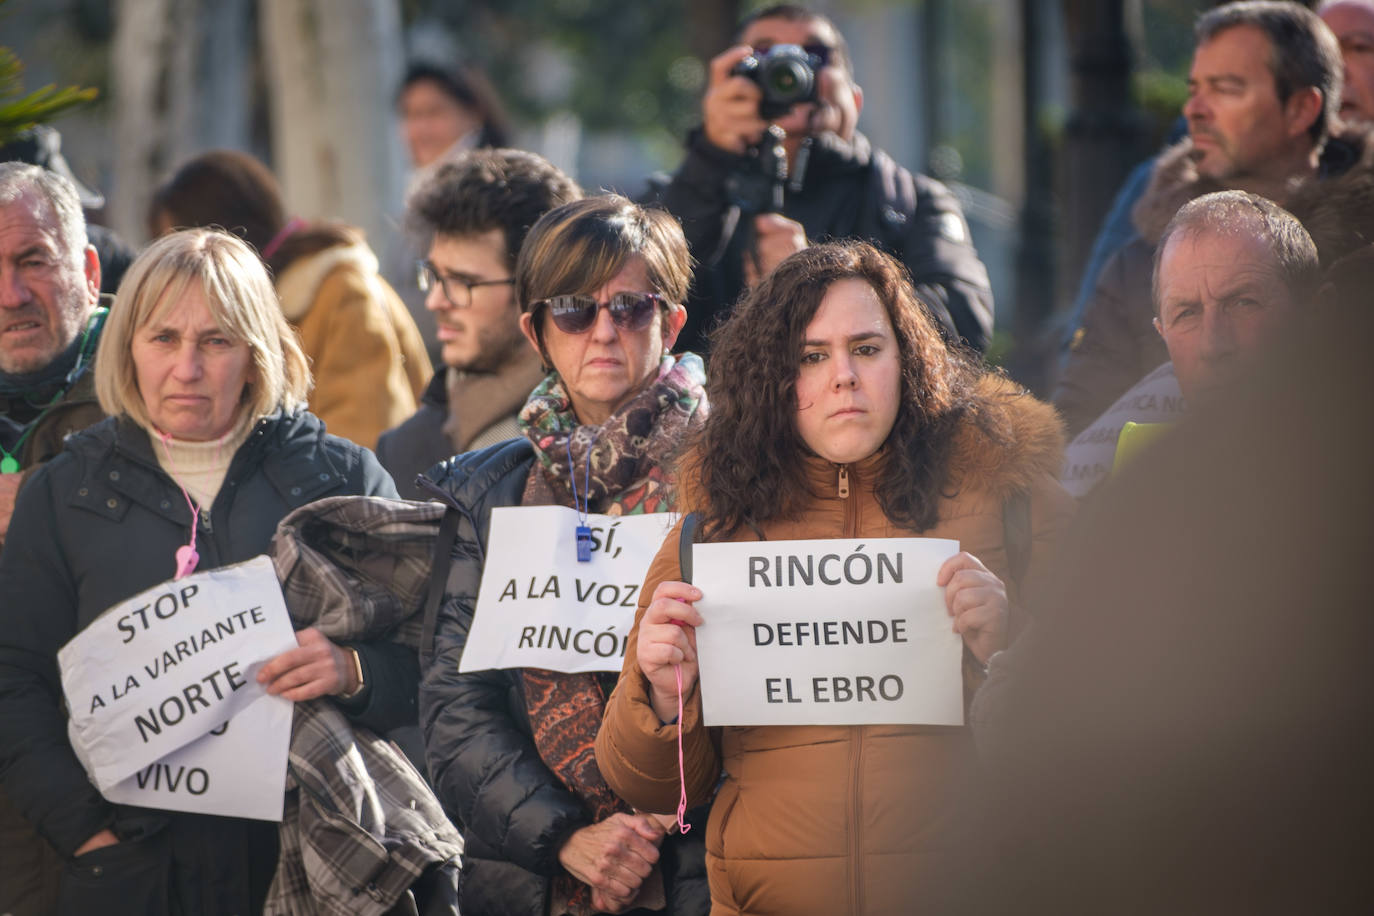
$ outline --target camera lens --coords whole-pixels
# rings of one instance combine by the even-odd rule
[[[770,74],[771,78],[771,88],[776,95],[789,96],[796,90],[799,80],[798,74],[790,68],[779,68]]]
[[[774,47],[762,61],[757,79],[764,92],[765,101],[773,108],[783,108],[814,98],[815,86],[815,74],[805,53],[799,48],[790,45]]]

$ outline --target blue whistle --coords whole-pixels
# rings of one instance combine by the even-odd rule
[[[576,536],[577,558],[578,562],[590,562],[592,550],[592,531],[590,527],[585,525],[580,525],[576,527]]]

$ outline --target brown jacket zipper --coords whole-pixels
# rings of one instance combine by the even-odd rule
[[[863,726],[851,726],[849,785],[849,865],[851,912],[856,916],[863,914],[864,900],[862,846],[861,832],[863,820],[863,791],[862,780],[865,730]],[[851,496],[851,483],[848,465],[838,465],[837,496],[846,501],[843,536],[852,538],[860,537],[858,498]]]

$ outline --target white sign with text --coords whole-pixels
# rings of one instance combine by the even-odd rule
[[[125,780],[101,791],[109,802],[152,808],[281,822],[283,814],[287,763],[294,703],[277,696],[264,696],[218,727]]]
[[[577,511],[566,506],[501,507],[492,511],[485,563],[474,619],[459,666],[460,672],[502,668],[536,667],[568,673],[620,670],[643,579],[651,562],[678,516],[664,512],[629,516],[590,515],[587,520],[591,536],[590,561],[579,562],[576,547]]]
[[[247,562],[198,573],[154,587],[111,608],[74,637],[58,653],[63,688],[70,714],[69,735],[102,792],[142,771],[224,723],[267,694],[254,677],[262,664],[297,644],[271,560],[259,556]]]
[[[962,639],[954,631],[936,577],[941,564],[960,550],[957,540],[909,538],[905,539],[840,539],[694,544],[695,583],[704,596],[696,605],[705,622],[696,631],[704,723],[710,726],[753,725],[963,724]]]

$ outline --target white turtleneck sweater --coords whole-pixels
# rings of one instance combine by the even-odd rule
[[[254,418],[245,410],[239,421],[228,433],[217,439],[205,441],[189,441],[168,437],[164,439],[157,431],[152,432],[153,448],[159,464],[175,483],[184,488],[202,511],[208,511],[221,487],[232,459],[237,450],[246,440],[252,428]]]

